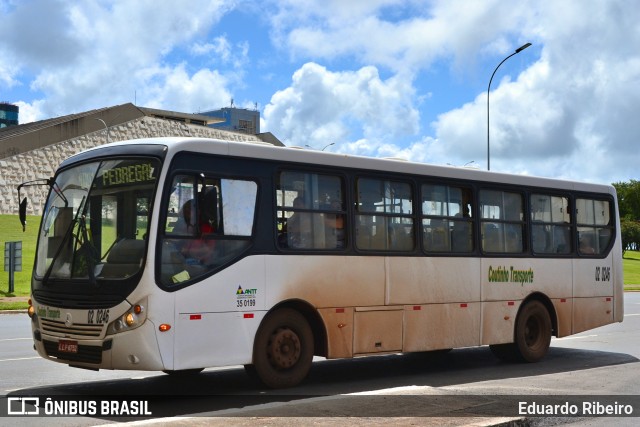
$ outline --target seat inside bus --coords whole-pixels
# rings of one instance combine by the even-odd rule
[[[129,239],[122,239],[113,246],[108,255],[105,263],[99,276],[109,278],[119,278],[131,276],[139,270],[143,259],[145,244],[145,240]]]

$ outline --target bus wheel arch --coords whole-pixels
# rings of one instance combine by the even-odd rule
[[[513,343],[489,345],[492,353],[501,360],[508,362],[517,361],[533,363],[541,360],[546,354],[550,345],[551,336],[557,336],[558,325],[556,312],[552,302],[547,296],[541,293],[534,293],[522,302],[518,311],[514,327]]]
[[[533,294],[522,303],[517,315],[514,330],[514,348],[516,352],[517,359],[531,363],[539,362],[547,353],[550,345],[551,337],[557,330],[557,319],[553,305],[549,299],[542,294]]]
[[[295,386],[303,380],[308,374],[316,348],[316,343],[322,339],[322,335],[318,329],[317,319],[314,319],[313,310],[299,302],[280,304],[272,309],[264,318],[257,331],[254,341],[252,364],[244,368],[253,377],[257,377],[263,384],[270,388],[283,388]]]

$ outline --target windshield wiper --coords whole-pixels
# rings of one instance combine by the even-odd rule
[[[82,233],[82,242],[79,247],[77,253],[83,252],[84,258],[87,263],[87,273],[90,282],[93,286],[97,286],[94,269],[96,265],[96,261],[99,256],[93,244],[89,241],[87,228],[86,225],[86,217],[83,213],[79,220],[79,227],[78,234]],[[80,241],[80,236],[77,236],[76,241]],[[76,257],[74,253],[74,264],[76,261]]]

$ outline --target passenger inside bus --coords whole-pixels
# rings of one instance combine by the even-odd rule
[[[341,249],[345,247],[345,231],[344,216],[341,214],[326,213],[325,216],[325,230],[327,235],[325,239],[326,247],[328,249]],[[342,204],[340,200],[333,200],[330,205],[330,209],[336,211],[342,211]]]
[[[195,220],[192,215],[195,211],[194,206],[196,202],[192,199],[191,199],[184,203],[178,214],[178,218],[173,227],[172,234],[181,235],[192,235],[194,232]]]
[[[582,236],[581,235],[580,240],[579,250],[581,254],[590,255],[596,254],[593,243],[592,242],[592,238],[589,236]]]
[[[199,212],[194,215],[199,218],[197,234],[191,239],[187,240],[180,250],[188,265],[199,265],[208,266],[214,263],[215,255],[215,241],[210,237],[215,231],[214,225],[216,222],[215,214],[217,201],[217,192],[215,187],[209,187],[203,194],[200,199],[201,200]],[[193,200],[184,204],[190,211],[192,208],[188,206],[194,206]],[[189,216],[184,217],[189,219]]]

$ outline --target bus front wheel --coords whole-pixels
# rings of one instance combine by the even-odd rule
[[[516,324],[515,337],[515,343],[520,357],[523,361],[530,362],[538,362],[545,356],[549,348],[552,334],[552,325],[549,313],[544,304],[539,301],[534,300],[527,303],[518,317]]]
[[[253,368],[259,379],[269,388],[283,388],[295,386],[306,377],[310,369],[314,352],[312,331],[305,317],[295,310],[286,308],[277,310],[267,316],[259,328],[254,342],[253,361]]]

